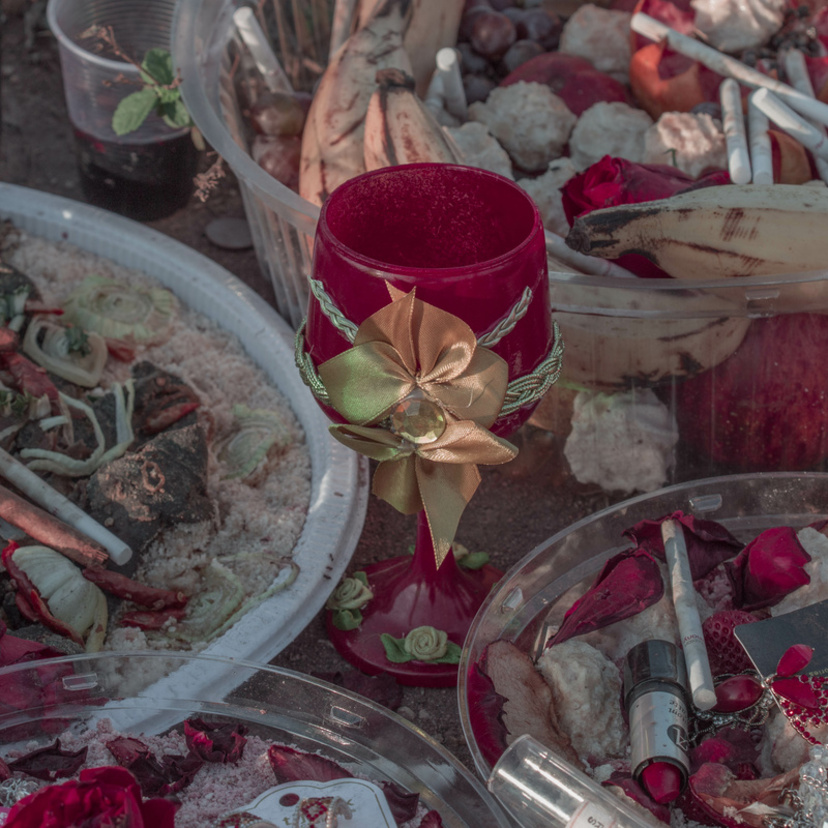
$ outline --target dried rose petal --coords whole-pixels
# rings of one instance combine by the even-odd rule
[[[771,606],[779,602],[785,595],[810,582],[810,577],[803,567],[812,559],[797,538],[795,530],[789,527],[774,527],[763,532],[748,544],[737,557],[726,565],[728,575],[734,587],[734,604],[739,608],[750,610]]]
[[[59,738],[51,745],[36,749],[8,763],[8,767],[13,771],[23,773],[45,781],[52,782],[59,778],[65,778],[74,776],[85,762],[88,748],[84,746],[76,751],[66,751],[61,748]]]
[[[503,720],[503,706],[506,699],[496,692],[492,680],[481,668],[479,664],[473,664],[467,673],[467,693],[469,716],[476,743],[486,761],[493,766],[505,750],[507,733]],[[486,659],[484,654],[481,660]]]
[[[300,751],[286,746],[274,744],[269,747],[267,756],[278,784],[301,780],[324,782],[344,778],[351,778],[353,775],[333,761],[321,756]]]
[[[247,728],[241,724],[207,722],[201,719],[195,718],[184,721],[185,740],[189,750],[207,762],[234,763],[239,761],[242,756],[246,739]]]
[[[647,793],[642,786],[625,772],[616,771],[602,784],[606,787],[617,787],[634,801],[651,812],[658,819],[665,823],[670,824],[670,807],[665,804],[656,803]]]
[[[788,648],[779,660],[776,672],[778,676],[783,677],[791,676],[805,668],[810,662],[813,655],[813,648],[807,645],[801,644],[797,644]]]
[[[795,677],[781,678],[772,681],[771,688],[774,693],[793,703],[810,710],[819,708],[821,704],[820,700],[814,688],[807,682]]]
[[[416,814],[419,801],[419,794],[408,791],[392,782],[383,780],[378,783],[384,794],[391,813],[398,825],[413,819]]]
[[[630,617],[658,602],[664,593],[664,585],[658,564],[646,553],[637,550],[620,553],[608,561],[592,586],[567,612],[557,634],[549,641],[549,646],[561,643],[574,636],[595,630]]]
[[[182,790],[192,782],[196,774],[204,764],[205,759],[192,751],[185,756],[168,754],[162,757],[162,767],[169,782],[160,789],[161,795],[174,794]]]
[[[419,824],[420,828],[443,828],[443,823],[438,811],[431,810],[425,814]]]
[[[712,736],[705,739],[697,746],[690,751],[691,773],[694,773],[707,763],[716,763],[725,765],[734,773],[739,775],[739,769],[757,762],[760,754],[760,745],[755,742],[750,731],[740,727],[727,727],[718,731]]]
[[[662,523],[667,520],[674,520],[682,525],[690,566],[691,575],[694,581],[703,577],[722,563],[734,557],[743,548],[743,544],[734,537],[725,527],[714,521],[699,519],[679,511],[655,520],[643,520],[626,531],[622,534],[633,541],[637,547],[663,561],[666,560],[661,530]]]

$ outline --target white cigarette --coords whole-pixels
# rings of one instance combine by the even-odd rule
[[[822,124],[828,125],[828,105],[812,97],[805,95],[787,84],[765,75],[733,58],[699,41],[680,33],[649,16],[640,12],[633,15],[631,21],[632,30],[656,42],[666,40],[671,49],[696,60],[718,73],[727,77],[731,77],[752,88],[768,88],[798,112],[812,118]]]
[[[815,97],[813,86],[808,72],[804,54],[796,48],[788,48],[782,53],[783,63],[788,80],[795,89],[811,97]],[[821,157],[816,157],[814,162],[822,180],[828,182],[828,160]],[[825,129],[823,125],[813,124],[824,133]]]
[[[270,45],[267,37],[260,25],[252,8],[248,6],[241,6],[233,13],[233,20],[238,31],[254,60],[258,69],[271,92],[292,92],[292,86]]]
[[[449,47],[444,47],[437,52],[436,59],[437,70],[442,80],[443,95],[447,111],[464,122],[468,117],[467,101],[463,85],[459,59],[456,49]]]
[[[765,185],[774,184],[773,171],[772,151],[769,133],[769,119],[756,105],[753,100],[756,90],[748,96],[748,119],[749,139],[752,173],[752,184]]]
[[[127,563],[132,558],[132,551],[128,545],[117,537],[66,497],[50,486],[41,478],[0,447],[0,475],[49,513],[85,535],[105,548],[114,562],[120,565]]]
[[[572,267],[577,271],[590,275],[605,276],[619,278],[637,278],[634,274],[611,261],[597,257],[583,254],[574,250],[567,245],[563,237],[547,229],[545,233],[545,242],[547,252],[565,264]]]
[[[424,99],[424,104],[436,118],[445,109],[445,99],[442,74],[435,70],[428,85]]]
[[[661,528],[672,589],[672,598],[676,613],[679,633],[684,654],[690,688],[694,705],[701,710],[709,710],[717,703],[713,680],[706,648],[691,575],[688,556],[682,528],[676,521],[667,519],[663,522]]]
[[[738,82],[731,78],[725,78],[722,82],[719,90],[723,119],[723,128],[726,140],[726,145],[730,177],[733,183],[740,185],[748,184],[751,180],[752,176],[740,88]]]
[[[759,89],[755,94],[753,98],[755,105],[772,121],[781,129],[811,151],[814,155],[828,159],[828,137],[822,129],[798,114],[768,89]]]

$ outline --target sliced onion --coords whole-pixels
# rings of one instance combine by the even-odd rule
[[[54,617],[74,630],[82,639],[96,624],[100,626],[101,611],[106,612],[106,598],[100,589],[82,576],[81,569],[63,555],[45,546],[28,546],[18,548],[14,553],[14,561],[24,572],[36,588]],[[107,627],[104,614],[103,631]]]
[[[238,577],[225,566],[214,560],[210,563],[198,594],[189,599],[185,618],[167,633],[175,638],[190,642],[209,641],[238,608],[242,604],[244,597],[244,589]]]
[[[70,294],[63,306],[65,318],[88,331],[93,331],[105,338],[131,340],[140,343],[161,343],[168,337],[178,304],[174,294],[163,288],[143,289],[129,286],[99,275],[92,274],[86,277],[78,288]]]
[[[273,411],[258,409],[250,409],[240,403],[233,407],[233,413],[236,419],[235,429],[232,435],[220,444],[218,451],[218,459],[228,467],[224,479],[243,478],[249,476],[266,457],[274,445],[284,446],[291,443],[291,435],[280,415]]]
[[[63,326],[46,317],[35,317],[28,326],[22,345],[23,351],[37,364],[61,378],[86,388],[93,388],[99,383],[108,355],[105,339],[95,332],[86,332],[87,353],[82,353],[71,349],[69,331]]]

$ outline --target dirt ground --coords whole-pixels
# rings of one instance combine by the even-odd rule
[[[45,23],[45,0],[1,0],[4,13],[0,21],[0,105],[3,113],[0,134],[0,180],[83,201],[63,95],[57,47]],[[525,447],[518,459],[506,466],[482,470],[484,480],[461,521],[458,539],[472,551],[488,551],[494,565],[506,570],[546,538],[583,516],[609,505],[609,498],[603,492],[577,487],[562,468],[556,440],[545,432],[526,428],[519,436]],[[244,217],[237,183],[230,173],[205,204],[193,199],[188,206],[168,218],[149,225],[212,258],[272,301],[272,289],[261,275],[253,250],[235,251],[221,249],[206,239],[205,228],[217,217]],[[399,712],[431,735],[472,769],[471,759],[461,730],[455,689],[404,688]],[[372,496],[363,532],[351,568],[404,551],[414,538],[414,520],[397,514],[391,507]],[[345,671],[351,669],[328,642],[321,613],[272,663],[306,673]]]

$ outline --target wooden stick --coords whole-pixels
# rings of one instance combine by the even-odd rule
[[[276,55],[273,51],[251,7],[243,6],[234,11],[233,18],[236,27],[242,39],[253,58],[259,72],[271,92],[289,92],[293,89],[288,78]]]
[[[717,73],[727,77],[731,77],[752,88],[767,88],[798,112],[814,119],[823,124],[828,125],[828,106],[820,101],[803,94],[787,84],[765,75],[733,58],[699,41],[678,32],[646,14],[640,12],[633,15],[631,21],[632,30],[656,42],[666,40],[671,49],[698,61]]]
[[[20,497],[7,488],[0,486],[0,517],[23,531],[32,538],[60,553],[83,566],[100,566],[105,563],[109,556],[107,550],[69,525],[59,520],[48,512]]]

